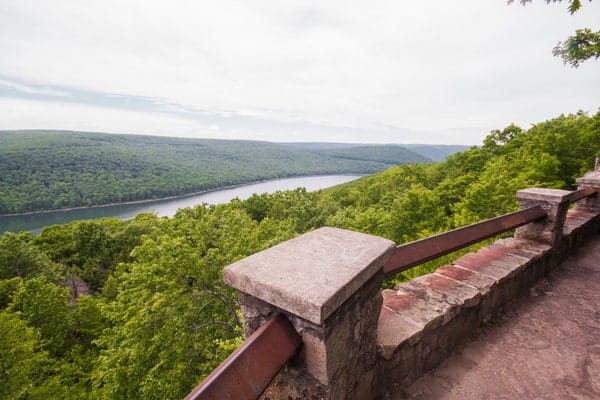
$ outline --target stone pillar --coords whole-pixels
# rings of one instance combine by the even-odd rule
[[[579,189],[587,187],[592,187],[599,191],[600,191],[600,157],[596,157],[595,167],[593,171],[587,173],[582,177],[576,179],[577,184]],[[600,197],[597,193],[596,195],[588,197],[584,199],[577,203],[577,208],[582,208],[589,211],[600,212]]]
[[[518,228],[515,233],[516,238],[530,239],[546,243],[553,245],[559,242],[562,237],[564,224],[566,218],[566,214],[570,203],[569,198],[572,196],[570,191],[555,189],[527,188],[517,192],[517,196],[519,203],[521,209],[539,205],[547,212],[548,216],[540,221],[533,222]]]
[[[302,337],[303,344],[299,353],[280,373],[264,394],[265,399],[301,399],[308,398],[331,399],[371,399],[376,357],[376,328],[382,301],[380,290],[383,277],[382,266],[396,246],[392,241],[369,235],[335,228],[321,228],[246,258],[225,268],[224,281],[240,291],[239,299],[244,319],[245,334],[249,335],[277,312],[283,313]]]

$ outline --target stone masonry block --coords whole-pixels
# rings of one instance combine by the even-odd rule
[[[508,253],[518,255],[532,260],[540,257],[547,253],[552,247],[548,244],[532,240],[515,238],[512,238],[506,238],[498,240],[494,243],[508,249]]]
[[[400,346],[407,342],[416,342],[420,336],[422,330],[422,326],[408,320],[392,310],[384,306],[380,312],[377,330],[377,349],[379,354],[385,359],[389,360]]]
[[[498,245],[491,245],[485,247],[474,253],[470,253],[455,261],[453,264],[490,276],[500,281],[500,280],[512,277],[527,265],[530,260],[528,258],[512,254],[506,247]]]
[[[267,390],[265,399],[301,399],[314,397],[321,399],[353,398],[353,393],[368,391],[372,389],[366,378],[375,368],[377,353],[377,324],[382,302],[380,291],[383,275],[381,270],[321,324],[316,324],[282,310],[302,338],[303,343],[300,352],[278,376],[272,385]],[[269,304],[248,295],[244,295],[259,303]]]
[[[312,322],[320,324],[382,267],[383,263],[391,254],[395,246],[394,242],[374,236],[335,228],[326,227],[318,229],[243,259],[225,268],[223,273],[225,282],[242,292],[249,294],[277,307]]]
[[[447,265],[439,268],[435,271],[435,274],[441,275],[455,280],[471,286],[477,289],[481,295],[485,295],[497,282],[497,280],[489,276],[455,265]]]
[[[447,265],[437,269],[435,273],[453,279],[460,281],[467,285],[474,287],[480,294],[479,301],[476,308],[479,310],[475,313],[480,315],[480,320],[486,320],[493,311],[500,300],[500,288],[498,284],[499,280],[487,275],[482,274],[476,271],[464,268],[457,265]],[[507,282],[506,278],[503,282]]]
[[[328,357],[327,348],[325,342],[313,333],[309,331],[305,331],[302,335],[302,338],[304,349],[306,368],[311,375],[320,382],[325,384],[329,381],[328,368]]]
[[[569,234],[573,233],[578,230],[582,227],[589,221],[593,218],[596,217],[597,213],[584,208],[574,208],[568,210],[564,228],[564,233]]]
[[[500,282],[509,278],[511,274],[509,270],[500,266],[491,263],[490,258],[478,253],[469,253],[451,263],[454,265],[471,270],[490,277]]]
[[[518,255],[511,253],[507,247],[495,243],[484,247],[477,252],[479,253],[491,256],[490,262],[497,262],[503,265],[507,265],[510,270],[516,268],[512,265],[523,265],[529,262],[531,258]]]
[[[446,315],[444,324],[464,307],[472,307],[478,304],[480,299],[480,292],[474,287],[438,274],[428,274],[416,278],[410,281],[404,288],[409,290],[413,293],[420,297],[432,299],[441,302],[448,303],[451,307]]]
[[[534,206],[540,206],[547,212],[547,217],[542,220],[530,223],[516,229],[515,237],[536,240],[552,244],[558,242],[562,236],[563,225],[570,202],[572,196],[572,192],[563,190],[555,189],[528,188],[517,192],[517,198],[521,209],[525,209]]]
[[[525,201],[530,201],[533,203],[538,204],[537,201],[541,201],[545,203],[557,205],[564,202],[570,196],[572,192],[565,190],[558,189],[536,188],[526,188],[528,189],[519,190],[517,193],[517,199]]]
[[[517,273],[521,270],[526,268],[529,263],[529,260],[522,257],[517,256],[513,255],[508,256],[510,257],[499,258],[499,259],[490,260],[490,263],[506,269],[513,274]]]
[[[446,303],[441,303],[433,299],[427,298],[421,298],[403,287],[406,284],[401,284],[396,287],[394,291],[385,291],[382,293],[384,300],[384,306],[396,312],[415,324],[423,327],[423,329],[433,329],[443,323],[447,310],[453,306]]]
[[[600,191],[600,157],[597,156],[594,170],[590,172],[585,173],[584,176],[576,179],[577,184],[579,189],[587,187],[592,187]],[[588,197],[577,203],[577,208],[584,209],[596,212],[600,211],[600,195],[596,194],[595,196]]]
[[[277,312],[285,315],[302,338],[303,344],[298,355],[291,360],[266,391],[264,397],[271,399],[281,398],[300,399],[314,396],[325,399],[353,398],[357,392],[366,393],[372,389],[372,383],[365,380],[375,369],[377,354],[377,324],[383,300],[380,291],[383,278],[383,265],[396,248],[394,242],[378,237],[336,228],[321,228],[251,256],[226,267],[224,271],[225,282],[238,289],[246,335],[250,334]]]

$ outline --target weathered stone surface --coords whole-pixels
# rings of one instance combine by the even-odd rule
[[[574,208],[568,210],[565,222],[564,231],[565,234],[569,234],[581,228],[585,224],[597,215],[597,213],[583,208]]]
[[[511,253],[506,247],[495,244],[490,245],[482,248],[476,253],[486,256],[491,264],[500,266],[512,272],[515,272],[526,267],[530,260],[530,258],[525,257]]]
[[[490,277],[500,282],[510,277],[511,271],[501,266],[495,265],[490,262],[491,258],[483,254],[477,253],[469,253],[455,261],[452,264],[471,270]]]
[[[517,193],[517,198],[520,200],[524,199],[529,200],[537,200],[550,203],[557,204],[564,202],[568,200],[572,193],[571,191],[557,189],[537,188],[526,188],[528,189],[519,190]]]
[[[379,316],[377,334],[377,340],[378,352],[384,359],[390,359],[399,346],[403,345],[407,341],[415,342],[420,338],[422,330],[422,325],[418,325],[414,322],[409,320],[392,310],[384,306]]]
[[[351,296],[321,324],[317,324],[275,307],[250,295],[240,293],[240,300],[245,321],[245,326],[252,328],[260,326],[268,315],[278,312],[283,312],[303,339],[303,346],[298,356],[291,360],[290,364],[276,377],[275,382],[266,390],[265,399],[296,399],[315,398],[324,399],[355,398],[358,393],[372,392],[372,387],[376,365],[377,347],[376,342],[378,318],[383,302],[380,290],[383,274],[381,268],[376,274]]]
[[[384,262],[391,254],[395,246],[394,242],[374,236],[335,228],[325,227],[308,233],[234,263],[224,269],[224,281],[235,288],[312,322],[321,323],[378,271],[382,268]]]
[[[328,358],[327,349],[325,342],[312,332],[307,330],[302,335],[302,341],[304,346],[304,350],[306,366],[308,372],[321,383],[327,384],[329,380],[327,365]]]
[[[504,268],[510,272],[514,274],[514,273],[518,273],[519,270],[526,268],[529,263],[528,261],[522,261],[517,258],[517,256],[512,256],[514,257],[509,257],[490,260],[490,264],[498,266]],[[523,257],[518,257],[521,258]]]
[[[583,176],[581,178],[577,178],[577,184],[581,190],[582,189],[587,187],[591,187],[595,189],[600,192],[600,157],[596,157],[596,165],[593,171],[587,173]],[[597,213],[600,209],[600,196],[597,192],[594,196],[590,196],[578,202],[577,203],[577,209],[589,210]]]
[[[573,192],[556,189],[547,189],[529,188],[517,192],[517,196],[520,208],[524,209],[536,206],[540,206],[547,212],[547,217],[541,220],[527,224],[516,229],[515,237],[540,241],[552,244],[560,241],[563,233],[563,228],[566,215],[570,202],[573,197]]]
[[[596,189],[596,190],[600,191],[600,157],[597,157],[596,160],[594,171],[588,172],[584,176],[577,179],[576,180],[579,189],[587,187],[591,187]],[[597,213],[600,209],[600,195],[597,193],[596,195],[588,197],[577,203],[577,209],[583,209],[593,211]]]
[[[530,257],[518,255],[511,252],[507,246],[503,245],[501,240],[495,242],[480,249],[478,252],[480,252],[492,255],[497,259],[508,260],[513,260],[520,263],[528,262],[530,259]],[[532,246],[536,246],[537,252],[541,253],[543,248],[549,248],[550,246],[533,241],[529,240],[523,240],[522,242],[530,244]]]
[[[489,276],[455,265],[447,265],[437,269],[435,273],[464,283],[474,287],[478,290],[480,294],[485,295],[497,282],[497,280]]]
[[[496,241],[494,244],[508,248],[507,252],[510,254],[514,254],[531,260],[542,256],[552,249],[551,245],[537,241],[520,238],[505,238]]]
[[[567,219],[572,218],[576,218],[585,221],[587,221],[597,216],[599,214],[596,212],[592,211],[575,207],[577,208],[572,208],[568,210],[567,215]]]
[[[460,308],[465,307],[472,307],[478,304],[480,300],[480,292],[474,287],[438,274],[427,274],[416,278],[407,283],[404,288],[411,291],[411,293],[423,298],[433,299],[439,302],[444,302],[451,306],[450,310],[446,314],[445,322],[454,317],[455,313],[459,312]]]
[[[443,303],[425,296],[422,298],[404,287],[405,284],[400,284],[393,291],[387,290],[382,293],[384,300],[384,306],[389,309],[396,312],[401,315],[406,319],[426,329],[433,329],[438,325],[443,323],[446,313],[453,305],[447,303]]]
[[[453,318],[437,317],[424,326],[416,325],[406,317],[406,313],[396,313],[384,306],[379,320],[378,335],[379,354],[382,359],[379,364],[375,397],[377,398],[386,391],[398,385],[402,386],[413,381],[425,371],[439,364],[464,337],[470,335],[479,324],[480,320],[478,314],[479,306],[467,307],[449,304],[444,301],[449,307],[444,315],[454,314]],[[403,309],[415,302],[415,296],[406,295],[401,287],[398,291],[387,291],[386,298],[388,304],[397,309]],[[442,276],[431,277],[429,283],[442,279],[449,279]],[[437,300],[429,299],[428,304],[439,304]],[[423,294],[434,291],[430,288],[423,289]],[[461,310],[453,314],[452,310]],[[472,286],[470,290],[477,291]],[[439,297],[441,293],[433,294]],[[467,285],[458,283],[463,286]]]
[[[594,188],[600,192],[600,170],[596,169],[595,171],[586,173],[583,177],[576,179],[579,189],[590,187]],[[596,212],[600,211],[600,194],[596,193],[595,195],[587,197],[578,202],[577,203],[577,208]]]

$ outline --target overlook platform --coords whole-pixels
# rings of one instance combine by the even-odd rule
[[[529,294],[516,300],[505,313],[498,316],[487,325],[476,338],[458,347],[448,359],[407,388],[399,387],[388,393],[396,393],[398,399],[600,399],[600,236],[597,235],[553,272],[530,289]]]
[[[225,268],[224,281],[239,290],[239,303],[244,318],[245,342],[188,395],[187,399],[358,399],[600,399],[600,156],[594,170],[577,179],[578,191],[536,188],[521,189],[516,193],[520,210],[400,245],[383,238],[332,227],[322,227],[243,259]],[[499,239],[430,272],[389,289],[381,289],[384,276],[389,276],[513,229],[515,236]]]

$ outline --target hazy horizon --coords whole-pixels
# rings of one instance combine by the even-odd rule
[[[166,138],[171,138],[196,140],[218,140],[241,141],[253,141],[286,144],[319,144],[323,145],[327,144],[336,145],[387,145],[410,146],[418,145],[431,146],[470,146],[470,145],[439,143],[403,143],[385,142],[381,143],[371,142],[342,142],[320,141],[286,141],[270,140],[248,139],[219,138],[209,137],[195,137],[171,135],[136,133],[109,132],[93,131],[86,131],[66,129],[0,129],[0,133],[7,132],[67,132],[78,133],[101,134],[117,135],[136,136],[146,136]]]

